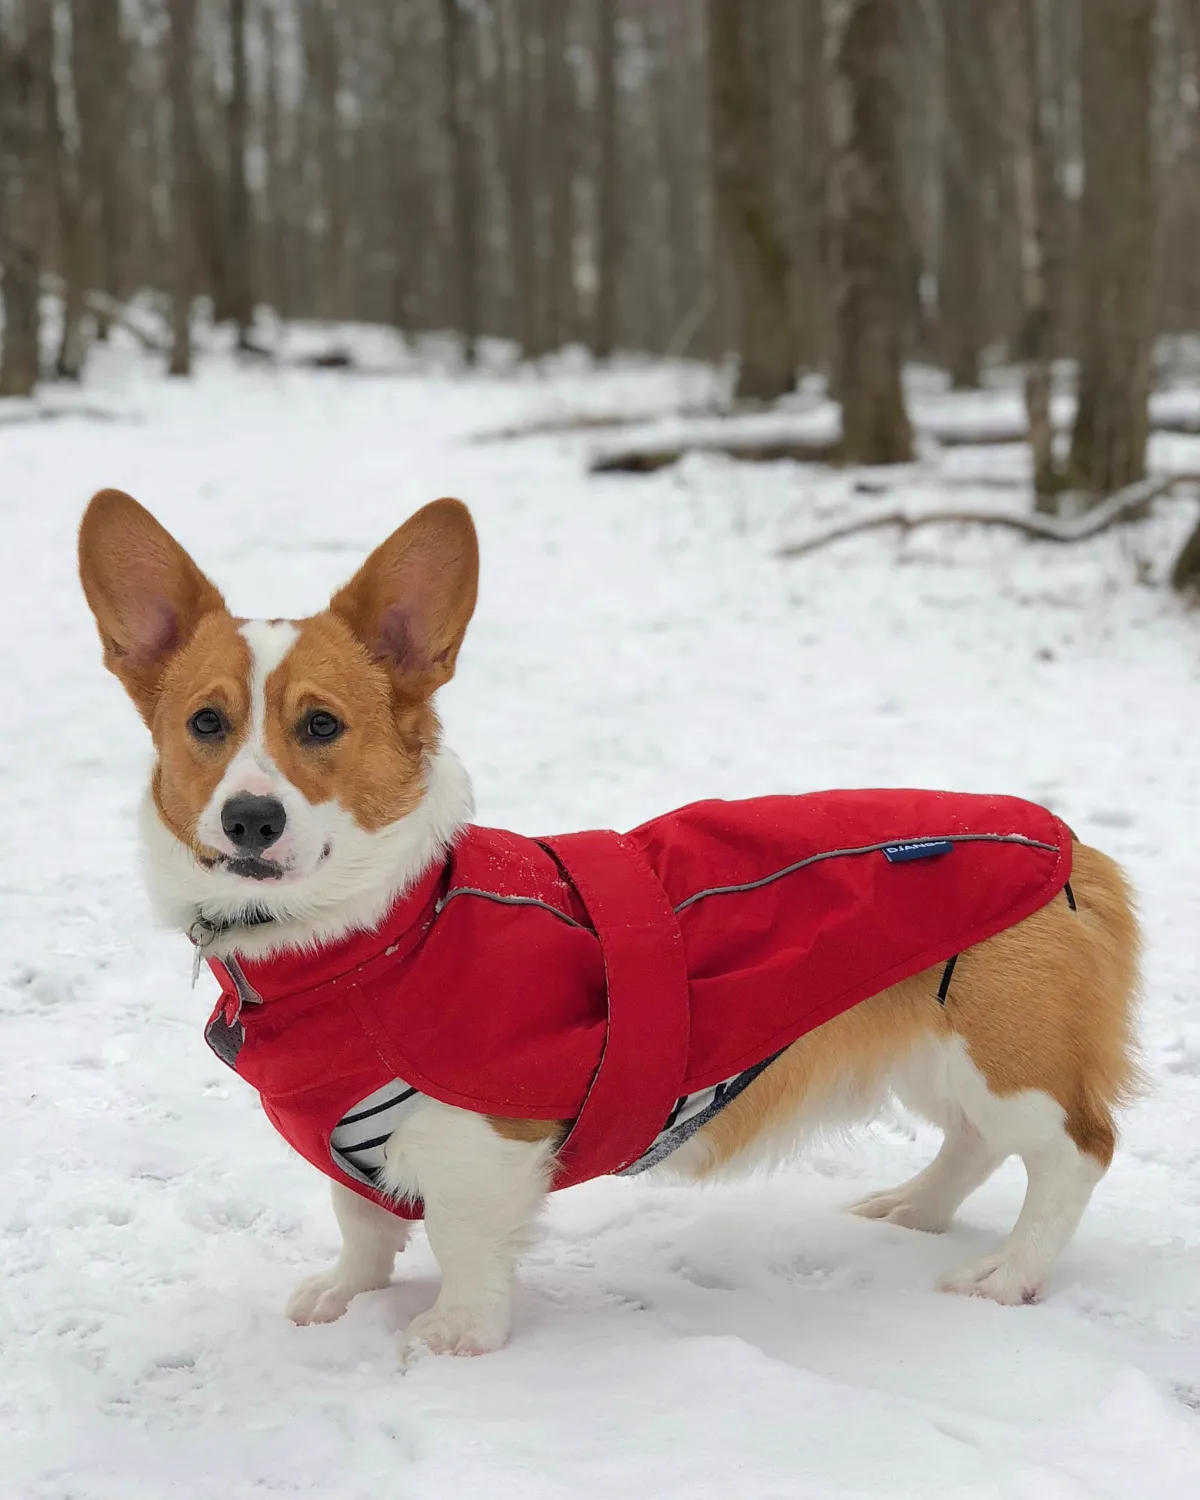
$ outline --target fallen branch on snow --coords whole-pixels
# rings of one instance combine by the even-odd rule
[[[129,332],[148,352],[163,355],[169,353],[170,345],[165,333],[161,336],[143,325],[132,315],[128,306],[109,294],[96,289],[85,289],[82,294],[82,303],[87,310]],[[47,272],[42,275],[41,282],[44,292],[64,300],[68,291],[65,280],[56,274]]]
[[[600,454],[588,465],[591,473],[651,473],[673,464],[689,453],[719,453],[744,462],[770,462],[784,460],[807,463],[838,463],[841,458],[842,448],[841,439],[759,438],[733,436],[724,440],[705,439],[662,446],[633,446]]]
[[[1091,509],[1071,519],[996,511],[942,510],[911,515],[897,509],[839,525],[806,540],[785,544],[775,555],[786,560],[804,556],[848,537],[894,526],[906,533],[929,525],[962,524],[1012,529],[1036,539],[1064,543],[1082,541],[1102,532],[1182,485],[1200,484],[1200,473],[1186,472],[1163,477],[1147,478],[1112,494]]]
[[[467,441],[472,444],[486,444],[532,437],[600,431],[641,425],[666,419],[672,420],[719,417],[723,414],[719,406],[713,404],[680,407],[669,411],[615,414],[566,414],[535,419],[523,424],[488,430],[472,435]]]
[[[728,413],[723,418],[714,413],[706,431],[694,436],[684,433],[672,439],[649,439],[599,451],[589,466],[590,472],[646,474],[665,468],[694,452],[717,453],[746,462],[792,461],[836,464],[844,461],[840,440],[807,433],[796,423],[789,432],[789,418],[800,414],[781,414],[772,434],[739,432],[738,427],[746,413]],[[974,427],[932,418],[916,419],[913,430],[918,438],[931,440],[943,448],[1015,445],[1029,441],[1025,422],[985,423]],[[1151,418],[1152,432],[1195,436],[1200,435],[1200,417]],[[488,436],[505,438],[526,435],[519,427]],[[670,414],[677,419],[703,414],[688,412]],[[597,425],[627,425],[619,420]],[[582,430],[587,424],[575,423]]]
[[[13,426],[67,420],[83,420],[101,422],[118,422],[134,420],[120,413],[89,405],[66,405],[44,406],[24,403],[18,410],[7,410],[7,403],[0,403],[0,429]]]
[[[935,421],[915,422],[915,429],[918,435],[929,437],[945,448],[988,446],[1006,446],[1026,443],[1030,437],[1024,420],[1007,423],[983,423],[975,427],[964,424],[941,424]],[[1185,436],[1200,436],[1200,415],[1178,415],[1170,417],[1155,417],[1151,415],[1149,423],[1151,432]],[[1054,431],[1056,437],[1068,436],[1071,430],[1069,425],[1055,424]]]

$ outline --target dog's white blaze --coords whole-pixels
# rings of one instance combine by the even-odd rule
[[[251,657],[250,676],[251,720],[246,740],[234,763],[246,756],[266,775],[278,777],[279,773],[268,755],[265,730],[266,704],[265,692],[267,679],[282,663],[298,638],[298,628],[288,620],[250,620],[241,627],[240,633],[247,643]],[[249,786],[239,790],[255,790]]]
[[[197,830],[206,843],[228,855],[235,852],[221,826],[221,810],[228,798],[242,794],[275,797],[283,803],[290,823],[302,799],[272,760],[266,744],[266,681],[285,659],[299,635],[297,627],[289,621],[252,620],[239,629],[249,648],[250,664],[248,685],[250,696],[250,719],[244,738],[201,817]],[[296,827],[292,826],[268,856],[288,864],[296,851]]]

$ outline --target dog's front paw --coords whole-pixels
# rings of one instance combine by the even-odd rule
[[[1009,1258],[1001,1251],[941,1277],[936,1284],[939,1290],[965,1295],[984,1297],[1004,1305],[1028,1304],[1039,1300],[1043,1289],[1042,1279],[1029,1268]]]
[[[294,1323],[301,1326],[335,1321],[343,1316],[353,1298],[363,1291],[374,1290],[388,1283],[384,1281],[374,1285],[366,1285],[346,1278],[335,1268],[327,1272],[307,1278],[296,1287],[286,1306],[286,1316]]]
[[[405,1333],[401,1357],[407,1362],[427,1353],[472,1356],[496,1351],[506,1343],[511,1324],[511,1308],[506,1301],[470,1306],[436,1303],[433,1308],[413,1319]]]

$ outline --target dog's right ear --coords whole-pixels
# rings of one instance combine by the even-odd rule
[[[79,534],[79,569],[83,590],[97,623],[107,667],[119,678],[145,720],[150,721],[163,671],[172,654],[187,643],[203,615],[225,608],[222,596],[170,534],[135,500],[118,490],[104,490],[94,495],[83,517]]]

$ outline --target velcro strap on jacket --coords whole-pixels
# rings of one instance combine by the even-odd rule
[[[593,1176],[617,1172],[638,1158],[656,1137],[683,1090],[688,1054],[690,1021],[687,971],[681,932],[667,894],[640,851],[627,838],[610,831],[590,831],[540,840],[562,866],[583,901],[603,951],[607,997],[607,1032],[603,1051],[577,1119],[559,1153],[559,1187]]]

